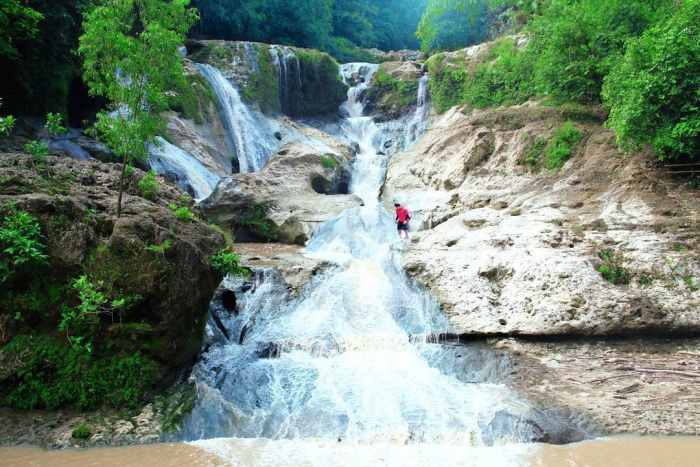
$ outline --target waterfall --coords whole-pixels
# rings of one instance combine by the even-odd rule
[[[430,105],[428,88],[429,76],[426,74],[420,78],[419,83],[417,101],[417,107],[406,128],[407,133],[405,137],[406,144],[409,145],[417,141],[420,136],[426,131],[428,124],[428,118],[430,114]]]
[[[273,63],[278,73],[280,109],[283,114],[290,115],[294,115],[293,102],[293,91],[301,93],[302,87],[301,66],[299,59],[293,49],[289,47],[275,45],[270,47],[269,51],[271,55]]]
[[[346,138],[360,147],[353,169],[352,192],[364,200],[364,207],[351,209],[323,225],[305,249],[307,255],[335,265],[324,273],[316,276],[299,297],[291,299],[280,276],[269,271],[257,272],[252,280],[230,279],[229,287],[239,296],[238,314],[221,313],[213,307],[207,328],[208,345],[193,373],[198,389],[198,400],[182,431],[188,441],[230,437],[309,441],[315,439],[356,443],[450,443],[455,446],[482,446],[496,442],[525,440],[528,434],[516,424],[501,423],[502,413],[521,418],[530,409],[503,386],[483,383],[466,385],[449,347],[432,342],[431,336],[449,331],[449,326],[436,301],[407,278],[401,267],[399,253],[402,248],[392,218],[377,199],[385,175],[388,156],[381,151],[384,129],[362,114],[360,95],[375,67],[364,64],[344,65],[343,74],[355,80],[344,107],[348,116],[341,124]],[[470,367],[477,367],[484,362],[474,356]],[[497,459],[487,465],[513,465]]]
[[[200,201],[208,197],[213,191],[218,183],[220,178],[212,172],[194,157],[176,146],[159,137],[154,144],[149,147],[149,164],[156,173],[174,181],[179,187],[191,194],[196,201]]]
[[[221,116],[226,128],[230,145],[235,149],[241,172],[246,173],[255,172],[261,170],[267,162],[272,154],[280,148],[282,142],[274,136],[279,130],[277,123],[245,104],[242,99],[238,90],[218,69],[206,64],[197,64],[198,71],[205,77],[212,87],[218,100]]]

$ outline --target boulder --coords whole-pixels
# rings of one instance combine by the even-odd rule
[[[222,181],[214,192],[201,206],[207,216],[219,223],[233,225],[238,240],[278,240],[283,243],[304,245],[318,226],[348,208],[358,206],[361,201],[356,196],[347,194],[347,184],[351,152],[349,148],[341,154],[319,152],[317,148],[301,142],[285,145],[268,163],[261,172],[235,175]],[[275,235],[264,238],[250,228],[253,223],[266,220],[274,224]],[[264,219],[251,219],[248,225],[239,223],[240,219],[252,216]],[[260,206],[264,207],[257,215],[250,210]]]

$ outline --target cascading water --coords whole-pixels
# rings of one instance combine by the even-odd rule
[[[465,384],[449,363],[450,351],[432,337],[450,330],[435,301],[406,278],[399,261],[400,245],[392,219],[377,199],[388,159],[376,145],[383,140],[381,128],[363,114],[359,97],[376,67],[355,64],[343,67],[344,76],[361,74],[361,78],[349,92],[344,108],[347,116],[342,125],[346,138],[359,145],[351,191],[363,199],[364,207],[350,210],[321,227],[306,249],[307,254],[336,265],[309,283],[299,298],[290,299],[282,278],[271,271],[257,273],[252,281],[229,279],[229,285],[240,297],[237,315],[213,312],[208,325],[208,348],[194,372],[199,399],[182,433],[187,440],[221,439],[217,441],[201,441],[197,444],[220,453],[226,451],[224,438],[260,438],[272,440],[295,440],[300,448],[315,440],[350,443],[368,446],[445,443],[452,447],[473,449],[496,442],[526,440],[527,430],[518,424],[498,422],[504,412],[517,419],[530,409],[503,386],[490,384]],[[488,460],[488,465],[514,465],[507,455]],[[328,465],[325,460],[307,461],[306,465]],[[408,458],[396,465],[421,465]],[[276,465],[298,465],[278,459]]]
[[[220,112],[226,128],[230,145],[235,149],[241,172],[246,173],[255,172],[262,169],[272,154],[280,148],[282,142],[274,136],[279,130],[275,123],[257,111],[248,107],[243,101],[238,90],[218,69],[206,64],[197,64],[198,71],[205,77],[212,87],[219,102]]]
[[[217,175],[213,173],[193,156],[159,137],[154,144],[149,147],[149,165],[156,173],[172,180],[181,188],[193,195],[195,201],[200,201],[208,197],[216,187],[220,179]]]

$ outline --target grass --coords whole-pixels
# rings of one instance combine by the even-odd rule
[[[560,127],[555,130],[554,134],[545,151],[545,166],[550,170],[560,170],[572,156],[578,144],[582,139],[583,135],[571,121],[567,121]]]
[[[322,165],[324,169],[332,170],[336,168],[338,166],[338,162],[332,154],[326,154],[321,156],[321,165]]]
[[[601,274],[604,279],[610,283],[616,285],[628,285],[631,281],[632,277],[632,273],[625,267],[626,259],[623,254],[610,249],[605,249],[598,252],[598,256],[602,263],[597,267],[597,271]]]

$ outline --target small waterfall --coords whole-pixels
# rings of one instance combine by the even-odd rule
[[[293,115],[295,111],[293,105],[295,94],[300,93],[302,89],[301,66],[299,59],[293,49],[289,47],[275,45],[270,47],[270,52],[274,65],[278,72],[280,107],[282,113],[288,115]]]
[[[238,90],[218,69],[206,64],[197,64],[198,70],[207,80],[213,88],[219,103],[220,112],[226,128],[230,145],[235,148],[241,172],[246,173],[255,172],[261,170],[270,158],[281,146],[281,141],[274,137],[279,130],[277,123],[266,117],[260,112],[251,108],[244,103]]]
[[[280,277],[269,271],[258,272],[252,280],[228,285],[240,298],[238,312],[221,318],[213,306],[208,326],[208,346],[193,374],[198,387],[198,402],[185,424],[183,436],[190,441],[225,437],[340,441],[353,443],[440,443],[473,447],[508,441],[528,440],[527,425],[501,421],[518,420],[530,409],[505,387],[486,383],[466,384],[459,376],[454,352],[441,344],[430,343],[434,336],[450,329],[435,300],[405,277],[398,252],[401,248],[391,214],[386,212],[377,197],[385,175],[388,156],[380,150],[387,131],[362,114],[361,94],[377,67],[365,64],[344,65],[342,72],[353,84],[344,107],[348,116],[341,125],[346,139],[355,142],[359,149],[353,170],[352,192],[364,199],[364,206],[347,211],[321,227],[306,249],[306,254],[335,265],[313,279],[298,298],[291,300]],[[483,358],[474,356],[470,367],[484,365]],[[489,465],[509,465],[497,460]]]
[[[420,78],[419,83],[417,101],[417,107],[407,127],[406,142],[409,145],[417,141],[420,136],[427,130],[430,112],[429,89],[428,84],[429,80],[429,76],[426,74]]]
[[[155,144],[149,146],[149,164],[156,173],[174,181],[179,187],[193,195],[194,199],[198,202],[208,197],[213,191],[221,178],[213,173],[193,156],[163,139],[158,137]]]
[[[348,99],[342,106],[340,111],[351,118],[360,117],[364,116],[364,105],[362,101],[363,95],[368,88],[375,73],[377,72],[379,65],[367,63],[349,63],[341,66],[340,71],[344,83],[350,87],[348,91]]]

